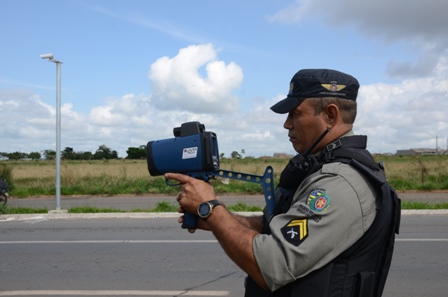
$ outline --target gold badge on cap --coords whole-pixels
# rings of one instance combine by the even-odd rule
[[[287,94],[292,95],[294,87],[294,83],[292,82],[291,81],[290,86],[289,93]]]
[[[324,88],[330,91],[335,92],[339,91],[345,88],[346,86],[347,85],[342,85],[336,84],[332,83],[334,84],[321,84]]]

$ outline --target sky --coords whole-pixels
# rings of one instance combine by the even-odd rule
[[[61,63],[61,149],[69,147],[78,152],[95,152],[102,144],[118,152],[119,157],[126,157],[127,148],[146,145],[148,141],[172,138],[174,128],[185,122],[198,121],[217,134],[220,153],[229,156],[233,151],[244,152],[243,156],[271,156],[275,153],[295,153],[283,125],[286,115],[275,114],[269,107],[286,97],[292,76],[301,69],[312,68],[335,69],[355,76],[361,84],[358,96],[358,114],[354,126],[354,133],[368,136],[368,149],[373,153],[395,153],[398,149],[448,147],[448,58],[448,0],[382,0],[370,1],[348,0],[275,0],[255,1],[170,0],[158,1],[130,0],[0,0],[0,152],[39,152],[56,149],[56,64],[40,58],[41,54],[52,53]]]

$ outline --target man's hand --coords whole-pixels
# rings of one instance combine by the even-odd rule
[[[253,238],[260,233],[253,229],[261,229],[262,223],[262,216],[250,220],[237,216],[233,215],[224,208],[218,207],[210,217],[206,220],[198,219],[198,229],[211,230],[229,257],[258,283],[264,288],[267,288],[266,283],[256,262],[253,250]],[[208,183],[182,174],[172,173],[166,173],[165,178],[175,180],[180,183],[180,192],[177,197],[180,207],[179,212],[187,211],[193,214],[197,214],[197,208],[200,203],[214,199],[218,199],[215,194],[212,186]],[[178,220],[183,223],[183,216]],[[189,229],[192,234],[196,229]]]
[[[178,181],[180,183],[179,187],[180,191],[176,199],[180,206],[178,212],[183,213],[186,211],[192,214],[197,215],[197,209],[199,205],[203,202],[215,199],[219,199],[215,195],[213,187],[207,182],[182,174],[174,173],[166,173],[165,178]],[[210,230],[207,224],[204,220],[199,219],[197,229]],[[182,216],[178,219],[179,223],[183,223],[184,218]],[[189,229],[189,233],[194,233],[196,229]]]

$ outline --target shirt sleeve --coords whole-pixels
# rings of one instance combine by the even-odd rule
[[[254,238],[253,247],[255,256],[264,278],[271,290],[275,290],[284,285],[306,275],[328,263],[352,245],[367,231],[374,219],[376,213],[375,202],[376,191],[365,178],[347,164],[337,163],[331,163],[323,166],[321,170],[306,179],[295,194],[291,207],[287,213],[275,216],[270,223],[271,235],[260,234]]]

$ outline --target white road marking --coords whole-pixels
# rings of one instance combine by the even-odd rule
[[[417,238],[413,239],[397,239],[394,241],[409,242],[448,242],[448,239],[440,238],[427,238],[429,239],[421,238]]]
[[[3,244],[79,244],[100,243],[104,243],[108,244],[115,243],[218,243],[218,240],[64,240],[57,240],[41,241],[38,240],[34,241],[0,241],[0,245]],[[401,242],[448,242],[448,239],[444,238],[408,238],[398,238],[394,241]]]
[[[0,244],[76,244],[81,243],[79,244],[94,243],[217,243],[217,240],[69,240],[63,241],[65,240],[60,240],[54,241],[56,240],[42,241],[37,240],[35,241],[0,241]]]
[[[179,296],[177,295],[186,296],[226,296],[230,293],[227,291],[159,291],[131,290],[128,291],[124,290],[120,291],[112,290],[19,290],[15,291],[0,291],[0,296],[28,296],[32,295],[39,296],[50,296],[54,295],[73,296],[142,296]]]

